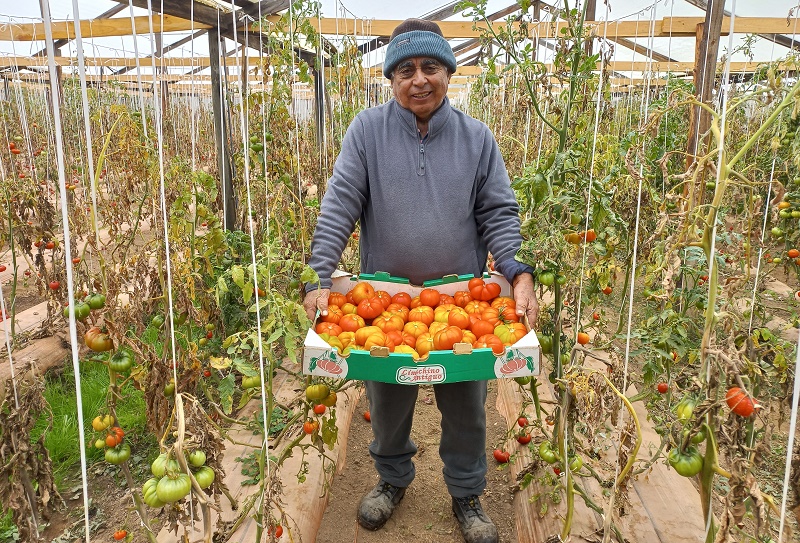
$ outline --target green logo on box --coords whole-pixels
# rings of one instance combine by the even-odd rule
[[[415,384],[426,383],[426,384],[444,382],[446,378],[446,371],[443,365],[435,365],[403,367],[398,368],[396,375],[396,381],[400,384],[407,384],[411,385]]]

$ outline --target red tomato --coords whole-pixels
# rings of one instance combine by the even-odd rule
[[[448,305],[450,304],[455,305],[455,301],[454,297],[451,296],[446,294],[440,294],[440,298],[439,303],[440,306],[444,305]]]
[[[726,402],[733,412],[738,415],[744,417],[749,417],[755,411],[755,402],[748,396],[747,392],[738,387],[731,387],[726,394]]]
[[[371,422],[371,418],[370,413],[369,411],[365,411],[363,414],[364,419],[369,422]]]
[[[421,291],[419,295],[420,304],[434,308],[439,305],[440,301],[440,293],[435,289],[430,288],[426,288]]]
[[[531,439],[531,438],[530,434],[524,432],[520,432],[516,437],[516,438],[519,443],[524,445],[530,443]]]
[[[503,464],[508,462],[510,458],[510,453],[496,448],[493,452],[494,459],[499,463]]]
[[[346,332],[354,332],[360,328],[364,327],[365,325],[364,319],[358,315],[352,314],[344,314],[341,318],[338,324],[341,329]]]
[[[7,269],[5,265],[0,265],[0,272],[3,272],[7,270],[5,269]]]
[[[667,383],[663,382],[662,382],[657,385],[657,389],[659,393],[664,394],[668,391],[669,387]]]
[[[384,291],[376,291],[375,296],[381,301],[383,309],[385,309],[392,303],[391,296],[388,292]]]
[[[52,290],[58,290],[60,287],[60,282],[58,281],[51,281],[49,284],[49,288]]]
[[[468,303],[473,300],[468,291],[457,291],[454,296],[454,301],[455,305],[463,308]]]
[[[593,318],[595,321],[599,321],[601,318],[600,314],[598,312],[594,312],[593,314]]]
[[[595,231],[592,229],[588,229],[583,235],[584,239],[588,242],[592,242],[596,240],[597,236]]]
[[[329,306],[331,305],[335,305],[341,308],[346,302],[347,304],[347,299],[344,294],[337,292],[331,292],[329,295],[328,302]]]
[[[56,246],[55,245],[54,241],[50,240],[52,241],[48,241],[45,246],[47,250],[48,249],[52,249]]]
[[[314,405],[313,410],[315,414],[320,415],[324,414],[326,410],[326,406],[322,404],[318,404]]]
[[[303,423],[303,431],[307,434],[311,434],[315,432],[318,428],[320,424],[316,421],[309,420]]]
[[[613,290],[611,286],[607,286],[602,289],[603,294],[608,295],[610,295],[611,294]]]
[[[127,536],[127,531],[125,530],[118,530],[114,532],[113,536],[114,540],[122,540],[126,538]]]
[[[493,353],[497,355],[503,354],[505,347],[500,339],[492,333],[488,333],[480,336],[473,344],[473,348],[491,348]]]
[[[412,298],[408,293],[404,292],[400,292],[396,294],[391,298],[392,303],[400,304],[408,308],[410,308]]]
[[[519,417],[517,421],[518,425],[522,428],[523,428],[528,425],[528,419],[525,417]]]
[[[357,314],[366,320],[377,318],[383,311],[384,307],[382,300],[376,296],[370,298],[361,300],[357,306]]]
[[[489,301],[496,297],[500,294],[501,288],[499,284],[495,283],[487,283],[481,278],[477,277],[470,280],[468,284],[469,293],[474,300]]]

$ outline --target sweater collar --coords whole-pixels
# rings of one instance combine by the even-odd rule
[[[444,127],[448,120],[452,110],[447,96],[445,96],[442,103],[433,114],[429,121],[428,130],[428,137],[434,136]],[[415,136],[419,135],[416,123],[416,117],[413,112],[403,107],[393,98],[394,107],[403,127],[411,132]]]

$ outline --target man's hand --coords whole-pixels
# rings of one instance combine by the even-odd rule
[[[518,316],[527,316],[528,324],[531,329],[535,328],[538,320],[539,310],[539,304],[535,292],[533,277],[531,273],[521,273],[514,278],[512,285],[514,298],[516,305],[516,312]]]
[[[313,322],[316,316],[316,311],[319,310],[322,316],[326,316],[328,313],[328,302],[330,291],[329,289],[317,289],[307,293],[303,301],[303,305],[310,320]]]

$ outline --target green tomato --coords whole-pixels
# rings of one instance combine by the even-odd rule
[[[255,152],[261,152],[265,149],[262,143],[253,143],[250,145],[250,149]]]
[[[689,446],[683,453],[676,447],[670,450],[667,458],[668,462],[676,471],[680,475],[687,477],[692,477],[696,475],[702,470],[703,462],[703,458],[695,447]]]
[[[538,274],[538,281],[543,285],[548,287],[553,285],[555,281],[555,274],[549,271],[545,271]]]
[[[154,328],[160,329],[163,325],[165,321],[164,317],[161,315],[156,315],[152,318],[151,322],[151,326],[156,327]]]
[[[131,455],[131,450],[130,446],[127,442],[123,442],[122,444],[112,447],[107,448],[105,452],[105,460],[111,464],[118,465],[123,463],[129,459]]]
[[[123,373],[129,371],[133,365],[134,361],[134,357],[133,353],[126,349],[119,349],[109,360],[109,369],[110,369],[118,373]]]
[[[195,472],[194,471],[194,476],[198,483],[201,488],[205,489],[211,486],[214,481],[215,477],[215,472],[211,467],[207,466],[203,466]]]
[[[162,501],[158,499],[156,491],[159,480],[158,478],[150,478],[144,484],[142,490],[144,502],[149,506],[155,508],[159,508],[165,505]]]
[[[93,293],[86,298],[86,302],[92,310],[97,310],[102,309],[105,305],[106,300],[106,296],[100,293]]]
[[[306,397],[309,401],[316,402],[320,401],[325,398],[329,395],[330,391],[327,385],[323,384],[316,384],[310,385],[306,388]]]
[[[799,210],[796,209],[791,211],[791,217],[794,218],[800,218],[800,210]]]
[[[172,476],[168,475],[160,479],[156,488],[156,495],[161,502],[168,503],[173,503],[179,501],[189,494],[191,487],[191,480],[188,474],[184,473],[179,473]]]
[[[559,456],[557,451],[553,449],[551,442],[547,441],[543,441],[540,445],[538,451],[539,455],[541,459],[549,464],[552,464],[559,460]]]
[[[524,386],[529,384],[531,380],[531,376],[527,376],[523,377],[515,377],[514,379],[519,385]]]
[[[76,302],[74,306],[75,310],[75,318],[80,321],[83,321],[89,316],[91,309],[90,305],[84,302]],[[70,314],[70,307],[68,306],[64,308],[63,313],[64,318],[68,319]]]
[[[698,432],[693,435],[691,439],[691,443],[696,444],[698,444],[702,442],[706,439],[706,432],[704,428],[701,428]]]
[[[169,458],[167,453],[162,453],[151,463],[151,471],[154,476],[160,478],[167,474],[169,472],[180,472],[180,466],[175,458]]]
[[[260,387],[261,383],[260,376],[256,375],[258,376],[250,377],[244,376],[242,379],[242,389],[250,389]]]
[[[581,469],[583,465],[583,461],[581,455],[575,455],[570,458],[569,463],[569,467],[571,471],[575,472]]]
[[[778,227],[773,227],[771,230],[771,234],[775,237],[782,237],[784,233],[782,229]]]
[[[172,397],[174,395],[175,389],[175,382],[172,380],[164,386],[163,392],[164,396],[168,397]]]
[[[562,286],[566,283],[567,279],[568,278],[564,275],[560,274],[556,276],[556,281],[558,285]]]
[[[189,454],[188,458],[188,462],[194,467],[200,467],[204,465],[206,461],[206,454],[201,449],[196,449]]]
[[[787,219],[792,217],[792,212],[787,209],[783,209],[779,211],[779,217],[783,219]]]
[[[687,396],[680,401],[676,407],[676,413],[679,421],[683,423],[687,422],[691,419],[696,402],[693,398]]]
[[[542,354],[552,354],[552,336],[537,333],[537,337],[539,341]]]

